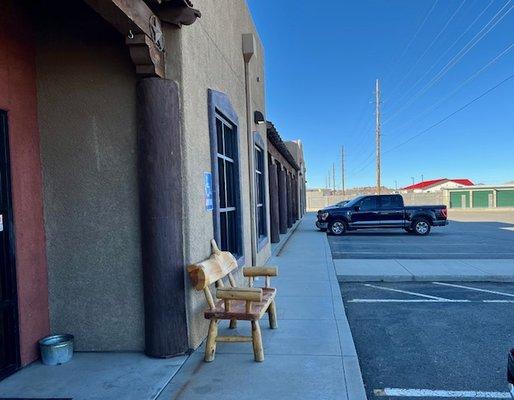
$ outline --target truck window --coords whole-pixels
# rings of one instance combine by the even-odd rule
[[[402,208],[403,206],[403,202],[401,196],[392,195],[390,196],[381,196],[381,208],[383,209],[387,209]]]
[[[378,208],[378,204],[377,197],[375,196],[368,196],[370,197],[365,197],[360,203],[360,209],[361,211],[377,209]]]

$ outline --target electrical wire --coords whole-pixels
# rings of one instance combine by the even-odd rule
[[[493,25],[489,26],[496,18],[512,1],[508,0],[507,2],[493,17],[448,63],[421,89],[405,104],[383,122],[385,124],[387,123],[403,111],[428,90],[436,83],[441,80],[443,76],[447,74],[450,69],[454,66],[474,47],[496,26],[506,17],[513,7],[509,8],[500,18],[495,21]],[[487,30],[483,32],[486,28]]]
[[[438,64],[449,51],[463,38],[481,17],[490,7],[496,0],[491,0],[489,3],[478,15],[467,27],[459,37],[443,52],[426,72],[413,84],[409,90],[403,92],[403,94],[397,99],[396,103],[401,103],[401,102],[411,90],[415,88]]]
[[[392,72],[396,66],[400,64],[400,62],[406,54],[427,22],[432,13],[439,1],[440,0],[436,0],[425,16],[422,22],[419,26],[415,33],[404,49],[401,54],[396,60],[396,61],[391,68],[390,71],[384,81],[388,81]],[[392,90],[396,90],[397,85],[396,85],[394,89]]]
[[[511,44],[499,54],[497,55],[483,66],[476,71],[471,75],[464,81],[462,82],[453,90],[446,96],[419,113],[414,118],[400,126],[395,129],[397,131],[402,129],[406,126],[410,125],[414,120],[419,120],[420,116],[424,115],[431,111],[454,95],[465,85],[472,80],[476,78],[488,68],[511,51],[514,47],[514,44]]]
[[[385,150],[382,154],[384,155],[398,149],[406,144],[428,132],[434,128],[440,125],[458,113],[462,111],[467,108],[474,103],[487,95],[499,87],[507,82],[514,77],[514,74],[512,74],[481,94],[462,106],[461,107],[430,126],[426,128],[397,145],[389,149]],[[371,164],[372,160],[365,165],[354,174],[358,174],[362,172]]]
[[[427,128],[410,137],[406,140],[395,146],[383,152],[383,154],[386,154],[397,149],[415,139],[421,136],[449,119],[458,113],[469,107],[471,105],[499,87],[514,77],[514,74],[512,74],[497,84],[490,88],[461,107]]]
[[[411,67],[407,73],[403,74],[402,78],[395,88],[400,87],[407,78],[413,72],[416,67],[421,61],[446,30],[452,21],[464,5],[467,0],[463,0],[447,21],[443,27],[431,42],[425,49],[421,55]],[[394,93],[394,89],[391,93],[392,94]]]

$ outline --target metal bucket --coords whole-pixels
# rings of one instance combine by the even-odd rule
[[[74,347],[74,337],[70,334],[66,334],[62,335],[54,335],[43,338],[39,342],[42,363],[46,365],[59,365],[70,361],[73,355]]]

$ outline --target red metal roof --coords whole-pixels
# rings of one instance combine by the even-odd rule
[[[423,189],[442,183],[449,181],[449,182],[453,182],[466,186],[472,186],[474,185],[472,181],[468,179],[457,179],[439,178],[441,179],[430,180],[419,182],[415,184],[402,188],[402,190],[408,190]]]

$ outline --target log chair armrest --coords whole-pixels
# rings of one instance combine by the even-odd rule
[[[253,302],[261,302],[263,297],[263,290],[260,288],[249,288],[227,287],[219,287],[216,292],[216,296],[218,299],[231,300],[243,300]]]
[[[253,266],[255,267],[244,267],[243,270],[243,276],[246,277],[274,277],[278,276],[278,267],[268,266],[257,267]]]

